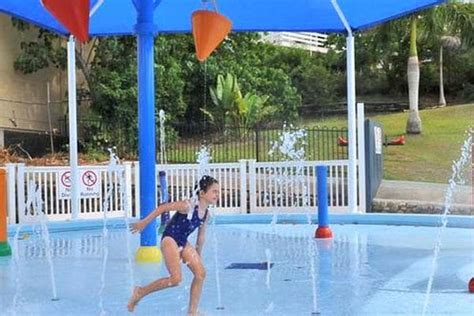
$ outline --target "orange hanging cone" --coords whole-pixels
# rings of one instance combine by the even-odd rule
[[[205,10],[197,10],[192,15],[192,28],[195,45],[197,59],[202,62],[211,54],[224,39],[230,31],[233,23],[226,17],[216,12]]]
[[[43,5],[69,32],[82,42],[86,42],[88,40],[89,24],[89,0],[76,0],[72,1],[60,0],[41,0]]]

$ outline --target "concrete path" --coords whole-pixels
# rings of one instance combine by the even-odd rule
[[[381,185],[374,200],[373,206],[375,211],[403,213],[406,212],[425,213],[438,213],[444,209],[448,185],[446,184],[419,182],[383,180]],[[464,185],[462,186],[456,186],[453,196],[452,202],[451,213],[456,214],[474,215],[473,190],[472,185]]]

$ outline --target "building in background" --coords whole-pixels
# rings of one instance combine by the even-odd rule
[[[288,47],[294,47],[299,48],[313,52],[317,52],[326,53],[328,49],[325,46],[327,35],[319,33],[309,32],[270,32],[263,35],[263,40],[277,45]]]
[[[43,147],[43,153],[50,151],[50,134],[61,135],[64,131],[64,116],[67,110],[67,75],[65,71],[52,67],[41,70],[35,73],[26,75],[14,69],[14,62],[20,51],[20,42],[34,39],[37,35],[35,31],[27,32],[20,32],[13,27],[10,17],[0,14],[0,148],[21,145],[34,153],[38,146]],[[47,86],[48,82],[50,87],[50,101],[48,105],[47,97]]]

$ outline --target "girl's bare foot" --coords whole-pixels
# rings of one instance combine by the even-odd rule
[[[141,298],[141,288],[138,286],[137,285],[134,289],[132,294],[128,302],[127,307],[127,308],[129,312],[133,312],[135,307],[138,303]]]

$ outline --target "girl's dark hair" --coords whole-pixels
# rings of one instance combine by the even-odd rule
[[[204,175],[195,186],[194,191],[198,190],[199,187],[199,192],[207,192],[210,187],[214,184],[217,184],[218,182],[216,179],[208,175]]]

